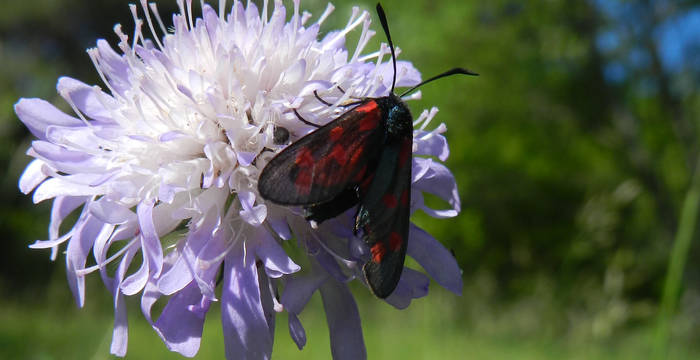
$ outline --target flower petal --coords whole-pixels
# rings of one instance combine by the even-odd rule
[[[191,283],[173,296],[168,302],[163,311],[155,323],[154,327],[165,343],[169,350],[177,352],[184,356],[193,357],[198,352],[200,344],[206,312],[209,307],[210,301],[204,300],[200,291],[195,283]]]
[[[201,250],[213,236],[214,231],[219,224],[220,219],[213,208],[208,214],[194,223],[181,250],[182,255],[177,257],[172,266],[167,270],[163,272],[157,281],[158,290],[166,295],[170,295],[182,289],[190,283],[193,278],[193,272]]]
[[[258,239],[258,243],[255,249],[255,252],[258,258],[263,262],[267,275],[273,278],[278,278],[286,274],[290,274],[298,271],[301,269],[299,265],[295,264],[282,248],[268,232],[266,229],[261,227],[257,229],[255,237]]]
[[[76,232],[68,244],[66,251],[66,271],[69,284],[78,306],[82,308],[84,304],[85,288],[85,280],[83,276],[77,274],[76,270],[81,269],[85,266],[87,257],[90,252],[91,248],[102,228],[104,224],[100,221],[93,217],[84,213],[82,218],[76,226]]]
[[[48,177],[42,170],[44,165],[44,161],[36,159],[31,161],[22,174],[19,180],[19,188],[24,194],[28,194],[42,182]]]
[[[114,297],[114,302],[115,318],[110,352],[117,356],[125,356],[127,350],[128,338],[128,321],[125,297],[120,290],[121,284],[134,256],[137,252],[138,248],[134,246],[128,249],[116,271],[113,285],[110,289]],[[106,277],[106,270],[102,267],[101,272],[104,281]],[[148,316],[149,323],[151,322]]]
[[[58,238],[60,227],[64,219],[72,212],[80,206],[86,203],[89,198],[88,197],[68,196],[59,196],[54,199],[52,205],[51,218],[49,226],[49,235],[51,239]]]
[[[331,279],[323,283],[320,287],[321,294],[325,311],[330,334],[331,348],[332,355],[334,360],[342,360],[347,359],[351,360],[366,359],[367,356],[362,334],[361,323],[357,306],[350,291],[345,284]]]
[[[328,279],[328,274],[321,271],[313,271],[311,275],[303,276],[297,275],[286,278],[287,281],[282,295],[280,301],[288,312],[300,314],[303,309],[306,305],[315,291],[320,287],[322,283]]]
[[[153,219],[153,211],[154,201],[142,201],[137,207],[137,215],[141,231],[142,247],[142,252],[144,257],[149,263],[149,270],[152,276],[157,277],[160,275],[163,265],[163,250],[157,233],[155,227]]]
[[[280,238],[284,240],[288,240],[292,239],[292,234],[290,230],[289,226],[285,218],[281,216],[279,217],[268,213],[267,220],[271,227]]]
[[[414,143],[416,144],[416,148],[413,155],[429,155],[438,157],[442,161],[446,161],[449,156],[449,147],[446,139],[442,134],[447,130],[445,125],[443,122],[435,129],[429,132],[422,130],[418,130],[414,131]]]
[[[106,102],[111,107],[117,107],[116,101],[109,95],[78,80],[68,77],[62,77],[58,79],[57,88],[58,92],[68,101],[72,103],[82,112],[90,118],[96,120],[110,123],[114,121],[112,115],[103,103]]]
[[[404,267],[400,280],[397,286],[390,296],[385,299],[386,302],[399,309],[403,309],[409,306],[412,299],[426,296],[428,294],[428,290],[430,279],[425,275],[412,269]]]
[[[122,357],[126,355],[128,340],[128,322],[126,304],[124,296],[119,292],[115,297],[114,301],[115,313],[114,323],[112,337],[112,341],[110,347],[110,353],[116,356]]]
[[[444,217],[455,216],[461,209],[461,203],[454,177],[446,166],[433,161],[429,158],[413,158],[414,172],[419,169],[420,175],[414,175],[413,189],[430,193],[436,195],[446,201],[451,205],[452,209],[444,210],[432,210],[431,214]]]
[[[266,218],[267,214],[267,209],[266,205],[254,205],[255,201],[255,193],[247,191],[239,192],[239,199],[243,210],[240,211],[241,218],[249,224],[253,226],[260,226]]]
[[[416,260],[428,273],[437,283],[456,294],[461,295],[463,283],[462,280],[462,272],[453,255],[438,241],[431,236],[426,232],[411,223],[409,231],[409,239],[408,243],[407,254]]]
[[[99,200],[90,202],[89,210],[93,216],[108,224],[124,224],[130,221],[136,220],[136,215],[129,208],[103,197]]]
[[[124,96],[124,92],[131,87],[129,76],[129,66],[125,58],[113,50],[107,41],[103,39],[99,39],[97,42],[96,51],[100,67],[102,71],[109,74],[108,82],[111,86],[119,95]]]
[[[300,351],[305,346],[306,342],[306,335],[305,330],[303,326],[297,316],[294,313],[290,312],[288,314],[288,324],[290,335]]]
[[[129,276],[124,280],[120,286],[120,291],[129,296],[133,295],[144,289],[148,281],[149,269],[147,260],[144,258],[140,267],[136,272]]]
[[[261,266],[258,266],[259,286],[261,296],[260,298],[263,310],[268,327],[269,335],[272,343],[274,341],[276,318],[277,311],[281,311],[281,307],[276,300],[277,292],[275,286],[274,280],[267,276],[265,272],[260,271]]]
[[[324,270],[337,280],[344,283],[351,280],[351,276],[345,274],[334,257],[328,253],[325,249],[321,248],[315,253],[314,257]]]
[[[64,113],[54,106],[45,100],[33,98],[30,99],[22,98],[14,106],[15,111],[20,120],[24,123],[33,135],[40,139],[45,139],[46,128],[51,125],[70,126],[84,126],[84,124],[80,119],[72,117]]]
[[[33,200],[34,203],[38,203],[45,200],[59,196],[74,196],[78,197],[83,196],[90,196],[104,194],[105,188],[98,186],[94,186],[79,184],[67,181],[72,177],[68,176],[63,178],[51,178],[41,183],[38,188],[34,191]]]
[[[410,87],[419,84],[421,80],[420,72],[409,62],[405,61],[396,61],[396,87]],[[384,62],[379,66],[377,70],[383,80],[384,87],[387,89],[391,89],[393,74],[393,66],[391,62]]]
[[[272,342],[260,297],[261,296],[258,284],[258,274],[254,258],[250,255],[244,256],[242,247],[233,250],[227,255],[224,264],[221,302],[223,331],[226,339],[225,346],[226,359],[269,359],[272,349]]]

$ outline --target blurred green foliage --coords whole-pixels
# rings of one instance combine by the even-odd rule
[[[401,50],[400,58],[412,61],[425,77],[458,65],[480,72],[479,78],[449,78],[422,88],[423,99],[410,104],[415,114],[434,105],[441,109],[434,121],[447,123],[451,154],[448,164],[458,180],[463,212],[455,219],[435,220],[419,213],[412,219],[453,250],[464,272],[464,296],[455,298],[433,285],[429,299],[417,300],[407,311],[398,312],[368,296],[364,289],[357,288],[370,358],[616,358],[639,358],[646,355],[680,216],[681,205],[690,185],[700,147],[698,129],[700,111],[698,45],[682,55],[681,62],[667,67],[659,31],[700,8],[697,1],[571,1],[523,2],[501,0],[444,2],[383,0],[395,43]],[[109,295],[96,280],[89,283],[88,309],[74,311],[62,271],[62,255],[52,264],[45,252],[29,250],[27,244],[46,237],[49,204],[35,205],[17,190],[16,182],[29,158],[23,154],[32,139],[16,117],[11,106],[21,97],[40,97],[68,110],[53,88],[58,77],[67,75],[91,84],[101,84],[85,51],[99,38],[116,41],[111,29],[117,21],[131,28],[131,16],[125,1],[40,0],[4,3],[0,19],[0,163],[6,174],[0,180],[0,232],[6,237],[0,256],[0,358],[106,358],[111,330]],[[670,358],[697,358],[700,329],[700,268],[695,260],[700,256],[696,230],[686,257],[679,304],[671,329]],[[327,333],[318,300],[302,315],[311,342],[303,352],[297,352],[281,318],[275,350],[276,358],[328,358]],[[130,355],[139,358],[156,351],[159,357],[172,357],[135,311],[130,322]],[[220,357],[223,351],[218,318],[212,312],[205,330],[201,358]],[[345,23],[353,3],[342,2],[323,28],[327,31]],[[326,3],[309,0],[301,4],[318,16]],[[158,2],[161,15],[175,11],[175,0]],[[373,10],[373,2],[361,1],[357,5]],[[385,40],[379,31],[372,44]]]

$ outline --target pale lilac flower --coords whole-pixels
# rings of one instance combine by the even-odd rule
[[[267,203],[257,195],[257,178],[268,159],[289,143],[274,138],[275,127],[289,130],[290,142],[314,130],[297,119],[294,109],[318,125],[328,122],[344,111],[339,105],[351,97],[384,96],[389,90],[392,72],[387,46],[369,54],[361,54],[374,31],[370,30],[370,14],[355,8],[345,27],[319,38],[319,27],[334,8],[330,5],[314,22],[310,13],[300,13],[297,0],[289,23],[283,3],[276,1],[270,17],[267,1],[261,10],[235,2],[230,9],[220,0],[218,11],[203,3],[202,18],[192,18],[192,1],[177,1],[180,9],[169,32],[155,5],[141,1],[142,20],[137,6],[131,6],[136,27],[130,39],[117,24],[118,53],[104,39],[88,52],[107,89],[64,77],[58,80],[57,91],[72,107],[76,116],[66,114],[42,99],[20,99],[14,110],[36,138],[27,154],[34,158],[18,183],[24,193],[34,192],[34,202],[54,199],[48,240],[38,241],[31,248],[51,248],[51,259],[56,259],[60,246],[64,245],[69,285],[79,306],[84,304],[86,274],[98,271],[114,298],[115,319],[111,353],[124,357],[127,349],[127,314],[124,297],[141,294],[141,311],[169,349],[191,358],[199,349],[204,319],[212,305],[220,302],[227,359],[266,359],[271,357],[276,313],[287,310],[291,337],[301,349],[307,340],[299,315],[314,292],[319,289],[327,314],[333,355],[337,360],[366,358],[357,307],[346,283],[357,278],[368,249],[351,232],[351,213],[311,228],[297,210]],[[442,124],[430,131],[425,128],[436,113],[435,108],[417,118],[413,154],[432,156],[413,158],[413,207],[438,218],[455,216],[461,208],[454,178],[442,163],[449,154]],[[426,232],[412,225],[407,252],[441,285],[459,295],[462,285],[460,271],[451,254]],[[400,309],[427,293],[429,280],[423,273],[406,268],[395,291],[386,301]],[[310,268],[302,270],[285,252],[280,243],[294,238],[309,257]],[[418,84],[421,75],[409,62],[399,62],[397,86]],[[447,210],[431,210],[422,202],[422,192],[434,193],[451,205]],[[351,52],[345,49],[345,35],[354,28],[360,30],[359,42]],[[78,214],[76,223],[60,227],[70,213]],[[151,311],[157,301],[165,304],[158,317]],[[314,91],[334,105],[329,106],[317,100]]]

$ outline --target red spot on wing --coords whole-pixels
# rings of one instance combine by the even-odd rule
[[[372,261],[378,264],[381,263],[382,260],[386,253],[386,248],[383,243],[379,242],[376,242],[370,249],[372,257]]]
[[[331,151],[328,156],[336,161],[340,166],[344,166],[347,161],[346,151],[342,145],[338,144],[336,144]]]
[[[350,159],[350,164],[348,164],[352,167],[358,163],[361,158],[363,153],[363,149],[362,148],[358,148],[352,155]]]
[[[367,167],[365,164],[361,169],[355,176],[354,179],[353,177],[354,182],[358,183],[361,182],[366,172],[367,168]]]
[[[360,121],[359,131],[369,131],[375,129],[378,125],[381,113],[376,102],[374,101],[370,101],[365,104],[358,107],[353,110],[354,111],[360,112],[365,114]]]
[[[373,112],[373,111],[378,110],[378,105],[375,100],[371,100],[364,104],[357,107],[352,110],[355,111],[366,113]]]
[[[308,169],[301,169],[298,173],[295,181],[295,185],[297,190],[300,194],[306,195],[310,193],[311,185],[312,180],[311,173]]]
[[[406,206],[408,205],[408,201],[409,189],[405,189],[402,193],[400,197],[400,202],[402,206]]]
[[[314,163],[314,160],[312,152],[307,148],[302,148],[298,154],[295,160],[295,164],[302,168],[307,168],[311,167]]]
[[[389,246],[392,251],[398,251],[401,247],[403,243],[403,240],[401,235],[397,232],[392,232],[389,237]]]
[[[344,130],[341,126],[337,126],[330,130],[330,137],[331,141],[338,141],[342,135]]]
[[[360,120],[360,126],[359,130],[362,131],[368,131],[373,130],[377,127],[379,118],[379,114],[368,114]]]
[[[392,194],[387,194],[383,196],[382,200],[384,204],[387,208],[392,209],[396,207],[398,203],[397,197]]]

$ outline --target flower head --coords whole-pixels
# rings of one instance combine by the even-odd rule
[[[260,11],[252,2],[246,7],[236,0],[229,10],[221,0],[218,11],[203,3],[202,18],[192,18],[191,1],[179,0],[180,13],[173,16],[173,28],[168,32],[155,5],[141,1],[142,20],[137,5],[131,5],[136,29],[130,39],[117,24],[118,53],[104,39],[88,52],[107,90],[66,77],[58,79],[58,92],[72,107],[76,116],[65,114],[42,99],[21,99],[14,107],[19,118],[37,138],[27,153],[34,158],[18,183],[24,193],[34,192],[34,202],[54,199],[48,240],[38,241],[31,248],[51,248],[53,260],[64,243],[69,284],[79,306],[84,304],[86,274],[98,271],[114,298],[115,320],[111,352],[122,357],[128,348],[125,297],[141,294],[141,312],[170,349],[190,357],[198,351],[205,316],[213,303],[220,302],[227,358],[270,358],[275,314],[287,310],[291,337],[301,349],[305,343],[305,333],[298,316],[313,293],[319,289],[327,313],[334,358],[366,358],[357,308],[346,282],[358,277],[363,248],[353,233],[349,213],[312,228],[298,210],[267,203],[257,194],[257,176],[272,155],[314,128],[300,121],[294,111],[317,124],[327,123],[345,110],[339,106],[351,98],[387,95],[392,69],[385,44],[376,52],[361,54],[372,34],[369,14],[355,8],[346,26],[319,39],[320,26],[333,10],[331,4],[314,22],[310,13],[300,13],[298,0],[288,23],[285,7],[277,0],[269,17],[266,1]],[[454,178],[442,163],[449,156],[442,123],[432,131],[424,130],[436,112],[435,108],[417,118],[413,154],[434,156],[413,158],[412,210],[421,209],[435,218],[455,216],[460,206]],[[428,234],[412,225],[407,252],[439,283],[455,293],[461,293],[460,271],[450,253]],[[401,309],[427,293],[428,278],[421,272],[405,269],[397,289],[386,301]],[[280,244],[294,238],[308,257],[304,271],[285,252]],[[397,86],[418,84],[420,76],[410,63],[399,62]],[[424,190],[445,199],[451,206],[448,210],[433,210],[422,204]],[[345,48],[345,34],[359,27],[361,34],[353,52]],[[60,233],[62,223],[73,211],[79,215],[66,233]],[[150,311],[158,300],[167,303],[157,317]]]

